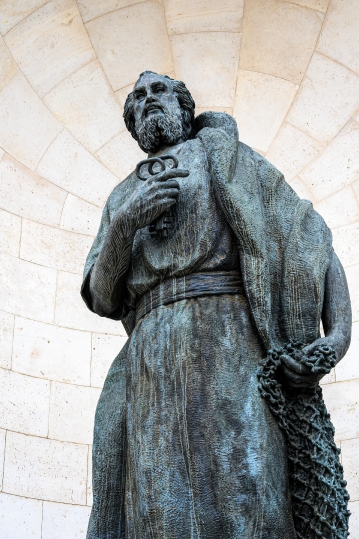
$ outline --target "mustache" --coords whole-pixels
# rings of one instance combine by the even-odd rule
[[[162,113],[166,114],[167,112],[168,111],[164,109],[164,107],[157,102],[149,102],[144,108],[141,115],[141,119],[145,119],[146,118],[149,111],[153,108],[160,110]]]
[[[171,114],[167,110],[163,115],[152,114],[136,123],[136,132],[137,140],[141,149],[146,152],[154,151],[159,147],[161,143],[172,144],[176,142],[181,136],[183,131],[182,116],[179,114]]]

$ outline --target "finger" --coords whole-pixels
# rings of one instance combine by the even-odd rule
[[[298,361],[289,356],[289,355],[284,354],[280,356],[283,363],[284,362],[287,367],[288,367],[297,373],[302,374],[310,375],[312,372],[310,368],[303,365]]]
[[[166,198],[162,200],[161,201],[160,205],[163,210],[165,210],[172,206],[176,204],[176,199],[174,198]]]
[[[288,384],[291,388],[295,389],[312,388],[316,387],[319,384],[316,382],[299,382],[297,383],[293,382],[288,382]]]
[[[162,204],[163,200],[169,198],[175,199],[178,197],[179,193],[178,189],[159,189],[161,190],[157,191],[153,198],[153,201],[157,204]]]
[[[296,390],[300,389],[304,389],[313,388],[317,386],[317,383],[306,383],[302,382],[296,383],[291,381],[287,381],[287,385],[292,389],[296,389]]]
[[[314,387],[318,382],[318,378],[315,376],[306,376],[300,375],[290,370],[285,367],[281,367],[286,377],[287,381],[291,386],[296,387]]]
[[[172,189],[163,189],[159,190],[156,194],[156,196],[158,199],[169,198],[173,198],[178,197],[179,193],[179,190],[174,188]]]
[[[164,188],[164,189],[173,188],[180,189],[180,185],[178,181],[174,179],[171,179],[167,180],[159,182],[160,184],[161,189]]]
[[[302,349],[301,353],[305,356],[311,356],[315,350],[317,346],[315,340],[315,342],[309,345]]]
[[[176,168],[178,169],[165,169],[167,170],[156,175],[156,181],[165,181],[172,178],[181,177],[185,177],[189,176],[189,171],[184,169],[180,169]]]

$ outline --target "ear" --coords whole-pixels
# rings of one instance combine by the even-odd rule
[[[133,98],[133,92],[131,92],[128,96],[125,103],[123,116],[127,130],[131,133],[132,137],[137,141],[138,141],[135,128],[135,119],[134,115]]]

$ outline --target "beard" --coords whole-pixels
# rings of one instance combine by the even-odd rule
[[[182,113],[179,105],[164,110],[162,113],[151,114],[147,117],[136,123],[136,133],[139,146],[145,153],[154,153],[162,145],[171,145],[176,143],[181,138],[183,131]]]

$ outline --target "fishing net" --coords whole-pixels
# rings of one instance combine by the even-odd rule
[[[277,419],[286,437],[289,468],[289,477],[294,523],[298,539],[346,539],[349,535],[348,530],[349,512],[347,508],[349,497],[343,477],[343,469],[339,459],[340,450],[334,444],[334,429],[322,397],[322,391],[318,384],[315,388],[297,389],[287,389],[283,381],[281,371],[281,357],[284,353],[295,359],[296,353],[303,348],[302,343],[291,343],[279,349],[270,350],[266,359],[259,373],[259,387],[261,395],[267,402],[271,411]],[[303,364],[311,368],[313,373],[327,374],[335,364],[335,354],[331,346],[318,346],[312,356],[304,359]]]

